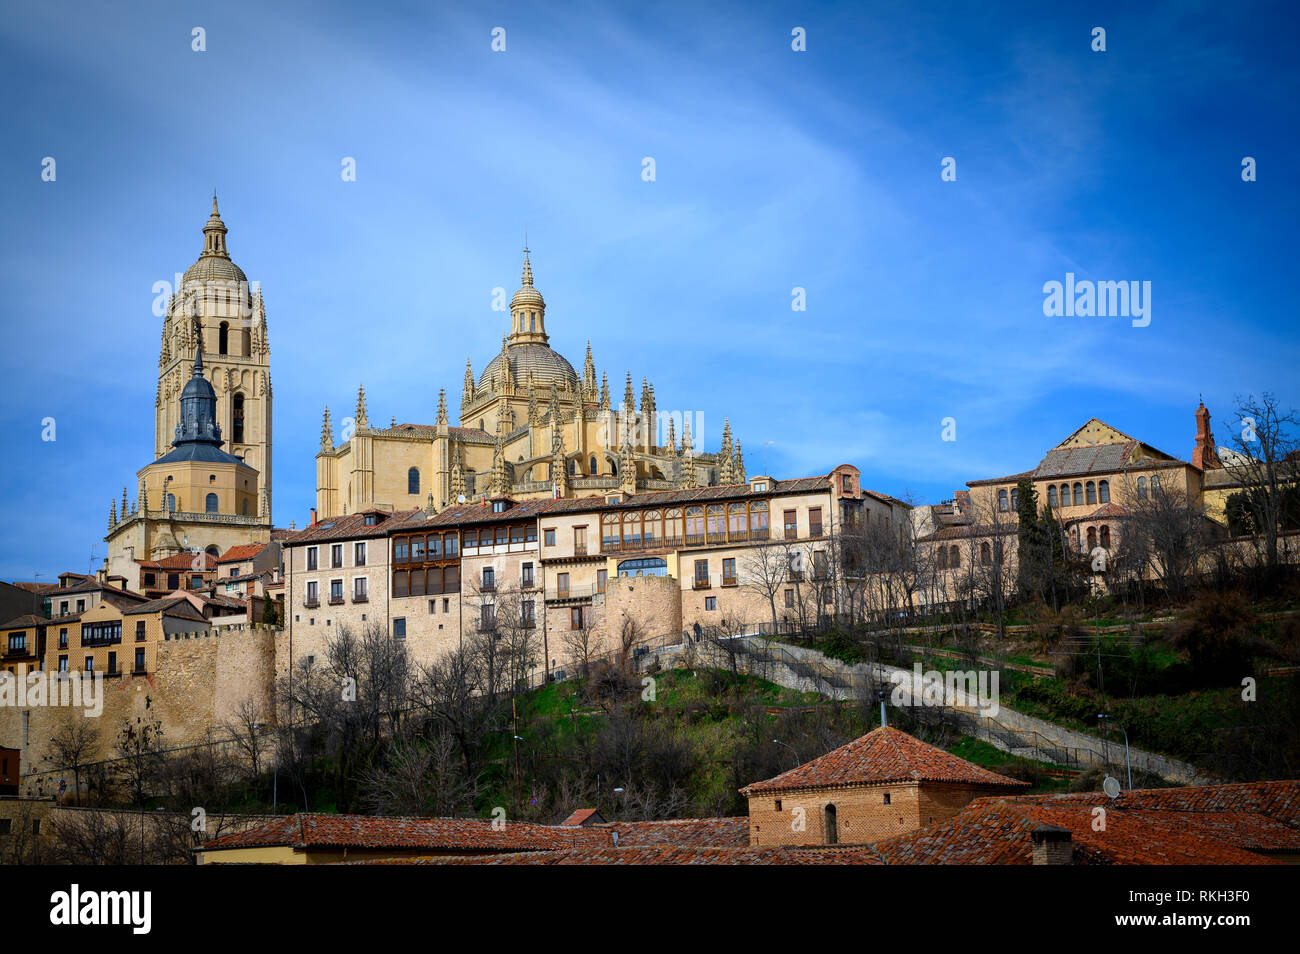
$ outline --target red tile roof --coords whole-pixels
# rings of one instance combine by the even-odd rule
[[[609,833],[597,833],[585,828],[564,828],[511,821],[497,829],[492,822],[481,819],[386,817],[314,814],[297,814],[237,833],[217,838],[203,846],[202,851],[279,846],[287,846],[302,850],[362,849],[373,850],[486,852],[540,850],[609,843]]]
[[[559,824],[562,826],[582,826],[595,815],[595,824],[604,820],[599,814],[598,810],[594,808],[577,809]]]
[[[996,774],[891,727],[882,727],[803,765],[770,779],[752,784],[740,790],[743,795],[783,791],[910,781],[922,781],[991,786],[1009,790],[1026,787],[1027,783]]]
[[[799,848],[793,847],[737,848],[672,845],[630,847],[591,847],[476,856],[452,855],[415,861],[392,859],[361,864],[502,865],[809,865],[882,864],[881,859],[867,846],[845,846],[830,848]]]
[[[266,542],[232,546],[217,560],[219,564],[253,559],[267,547]]]
[[[619,847],[679,846],[684,847],[745,847],[749,845],[749,820],[747,816],[715,818],[625,822],[616,822],[594,826],[595,829],[609,831]]]
[[[137,564],[143,568],[167,570],[207,570],[215,567],[215,559],[206,552],[198,554],[187,552],[181,552],[156,561],[136,560]],[[195,561],[201,561],[201,566],[195,567]]]
[[[363,511],[347,515],[324,518],[309,527],[286,534],[282,539],[282,545],[289,546],[317,542],[380,537],[387,535],[394,526],[423,514],[423,510],[409,509],[390,513],[376,510]],[[373,526],[366,526],[365,517],[372,513],[381,515],[381,519]]]
[[[1282,781],[1133,791],[1112,800],[1098,792],[1063,795],[1031,795],[976,799],[951,820],[874,844],[882,859],[891,864],[1027,864],[1032,863],[1031,832],[1042,825],[1054,825],[1070,831],[1078,864],[1269,864],[1268,852],[1300,854],[1300,781]],[[1105,809],[1105,829],[1095,830],[1098,807]]]

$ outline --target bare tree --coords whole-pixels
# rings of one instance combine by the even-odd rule
[[[271,743],[271,736],[260,706],[254,699],[250,698],[244,700],[236,710],[233,718],[227,722],[225,727],[235,748],[247,766],[247,776],[250,781],[254,781],[261,775],[261,764]]]
[[[475,780],[467,778],[454,740],[447,735],[435,734],[430,740],[419,742],[395,742],[384,764],[366,769],[362,782],[365,804],[378,815],[450,816],[467,814],[472,811],[477,788]]]
[[[73,710],[61,723],[50,740],[50,758],[58,767],[72,772],[74,783],[74,804],[79,806],[81,802],[81,772],[98,751],[100,743],[99,733],[92,722],[80,710]]]
[[[1231,431],[1231,444],[1239,453],[1232,456],[1228,469],[1241,484],[1254,519],[1255,529],[1263,538],[1266,567],[1272,575],[1279,565],[1278,540],[1282,528],[1288,490],[1300,481],[1300,420],[1295,409],[1283,410],[1275,395],[1265,392],[1259,399],[1251,395],[1236,400],[1240,429]]]
[[[1206,519],[1202,510],[1181,488],[1169,488],[1156,484],[1144,495],[1136,494],[1129,496],[1131,516],[1126,522],[1125,533],[1133,536],[1132,546],[1146,556],[1146,566],[1162,584],[1171,599],[1184,598],[1197,572],[1207,539]]]

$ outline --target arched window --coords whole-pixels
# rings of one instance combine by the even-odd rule
[[[961,563],[960,556],[960,551],[958,546],[954,544],[950,548],[950,554],[949,561],[951,568],[959,568]]]
[[[1087,547],[1090,553],[1097,545],[1097,531],[1095,527],[1087,527]]]
[[[992,557],[990,544],[987,542],[981,542],[980,555],[981,565],[987,566],[992,564]]]
[[[205,512],[210,513],[214,513],[218,512],[218,496],[214,493],[207,493],[205,500]]]
[[[1081,482],[1076,482],[1073,487],[1073,501],[1076,506],[1084,504],[1083,486]]]
[[[1008,494],[1006,490],[998,490],[998,505],[999,511],[1006,512],[1008,509]]]
[[[937,553],[937,567],[940,569],[947,569],[947,548],[944,546],[939,546]]]
[[[218,350],[219,354],[224,355],[228,354],[229,327],[227,322],[222,321],[219,326],[219,333]]]
[[[1152,493],[1158,493],[1161,488],[1159,475],[1152,475],[1150,484]]]
[[[1137,481],[1137,494],[1139,499],[1146,499],[1148,494],[1147,485],[1147,479],[1144,477],[1139,477]]]
[[[1058,508],[1058,493],[1055,484],[1048,487],[1048,506],[1053,509]]]
[[[825,843],[832,845],[838,843],[837,810],[835,804],[828,804],[824,810],[824,827]]]
[[[166,499],[166,504],[168,512],[176,512],[176,500],[175,495],[168,493]]]
[[[1070,489],[1068,484],[1062,484],[1060,487],[1060,499],[1062,507],[1067,507],[1071,505]]]
[[[1018,510],[1018,488],[1013,488],[1010,495],[1011,507],[1012,510]]]
[[[417,495],[420,491],[420,474],[418,468],[412,466],[408,471],[408,494]]]
[[[1100,545],[1109,551],[1111,544],[1111,537],[1109,525],[1103,525],[1100,529]]]
[[[1108,480],[1101,480],[1099,484],[1099,501],[1102,503],[1108,503],[1110,499],[1109,486]]]
[[[589,474],[595,476],[598,472],[597,458],[591,455],[589,462]]]
[[[1089,504],[1094,504],[1097,502],[1096,495],[1096,487],[1094,481],[1089,481],[1086,485],[1086,502]]]
[[[232,399],[232,443],[237,444],[244,442],[244,394],[236,393]]]
[[[576,476],[577,470],[577,464],[576,459],[570,459],[568,463],[568,470],[569,476]]]
[[[212,544],[205,549],[205,553],[215,559],[219,557],[220,551],[216,544]]]

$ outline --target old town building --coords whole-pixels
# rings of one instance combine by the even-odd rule
[[[856,844],[874,842],[920,829],[954,816],[972,800],[984,796],[1015,793],[1028,787],[1027,783],[1001,776],[917,739],[887,725],[778,776],[749,785],[740,792],[749,800],[750,840],[751,846]]]

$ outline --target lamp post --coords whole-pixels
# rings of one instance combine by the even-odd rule
[[[802,760],[797,751],[794,747],[775,738],[771,740],[775,744],[780,745],[790,750],[794,755],[796,759],[796,766],[802,764]]]
[[[1120,727],[1123,733],[1125,744],[1125,753],[1128,789],[1132,790],[1131,764],[1128,738],[1126,728],[1111,715],[1103,713],[1098,713],[1098,720],[1110,720]]]

